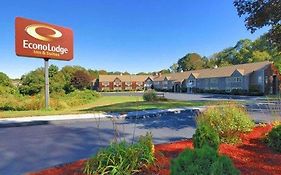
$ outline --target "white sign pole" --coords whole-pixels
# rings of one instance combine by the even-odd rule
[[[48,71],[49,67],[49,59],[44,59],[44,63],[45,67],[44,66],[45,76],[45,109],[48,109],[49,107],[49,69]]]

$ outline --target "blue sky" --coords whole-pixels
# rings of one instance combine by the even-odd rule
[[[0,72],[4,72],[13,78],[19,77],[33,69],[43,66],[43,60],[39,59],[18,57],[15,55],[14,40],[14,21],[16,16],[19,16],[72,28],[74,32],[74,60],[69,62],[59,61],[50,61],[50,63],[61,67],[67,65],[79,65],[87,68],[96,69],[104,69],[110,71],[127,71],[134,73],[145,71],[155,71],[167,68],[188,52],[196,52],[205,56],[209,56],[227,47],[232,46],[240,39],[246,38],[255,39],[266,31],[266,29],[260,30],[253,34],[246,30],[243,19],[238,17],[237,13],[232,0],[175,0],[171,1],[165,0],[83,0],[79,1],[61,0],[46,0],[42,1],[36,0],[0,1]]]

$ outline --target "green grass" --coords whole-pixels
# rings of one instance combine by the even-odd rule
[[[201,106],[205,105],[209,102],[204,102],[194,101],[190,102],[186,101],[174,101],[171,100],[167,101],[147,102],[145,101],[129,102],[113,104],[111,105],[97,106],[89,109],[83,110],[85,111],[89,111],[93,112],[94,111],[113,112],[126,113],[126,112],[143,110],[160,109],[166,109],[182,107]]]
[[[76,107],[69,108],[61,110],[39,110],[19,111],[0,111],[0,118],[22,117],[29,116],[38,116],[53,115],[70,114],[74,114],[89,113],[87,109],[95,107],[109,105],[113,104],[131,102],[142,101],[142,98],[140,97],[126,96],[122,97],[114,96],[105,96],[96,99],[89,103],[85,105],[81,105]]]
[[[73,114],[81,114],[85,113],[104,112],[118,112],[123,113],[131,111],[141,110],[158,109],[164,109],[181,107],[196,106],[201,106],[205,105],[210,102],[202,102],[174,101],[168,100],[170,101],[151,102],[147,102],[143,101],[142,97],[128,96],[103,96],[98,98],[87,104],[71,108],[60,110],[43,110],[21,111],[0,111],[0,118],[22,117],[29,116],[41,116],[50,115]]]

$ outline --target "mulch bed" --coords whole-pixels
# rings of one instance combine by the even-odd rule
[[[268,125],[264,127],[261,126],[254,128],[254,130],[250,133],[242,135],[242,143],[235,145],[221,144],[219,150],[220,154],[224,154],[228,156],[233,160],[234,164],[241,172],[241,174],[254,175],[264,175],[268,174],[275,175],[281,174],[281,154],[273,151],[264,144],[261,140],[265,135],[268,132],[272,129],[272,126]],[[138,174],[161,175],[169,175],[170,164],[170,160],[176,157],[181,152],[185,149],[188,148],[192,149],[193,147],[191,139],[177,142],[170,143],[155,145],[155,153],[157,161],[154,165],[144,169]],[[85,175],[82,173],[83,163],[87,160],[80,160],[73,163],[63,165],[40,171],[41,172],[31,173],[33,175]]]

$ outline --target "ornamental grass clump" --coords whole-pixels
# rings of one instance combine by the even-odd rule
[[[141,168],[150,164],[154,162],[154,149],[152,141],[152,135],[149,133],[147,133],[146,136],[141,136],[137,143],[133,144],[130,144],[124,141],[119,143],[113,143],[108,147],[99,151],[96,156],[93,157],[86,162],[84,169],[84,173],[89,174],[98,175],[96,174],[103,175],[108,175],[106,174],[115,175],[134,174],[140,171]]]
[[[236,143],[240,141],[240,134],[243,133],[249,132],[253,129],[254,125],[254,123],[250,118],[250,117],[247,112],[242,106],[235,103],[221,103],[221,104],[214,106],[209,107],[209,108],[200,115],[197,119],[197,125],[199,125],[204,124],[209,126],[215,130],[218,134],[221,142],[224,143]]]
[[[204,124],[200,124],[197,128],[194,135],[193,136],[193,144],[194,148],[201,148],[205,145],[207,145],[211,147],[216,150],[218,150],[219,144],[220,143],[219,136],[215,130],[208,125]]]

